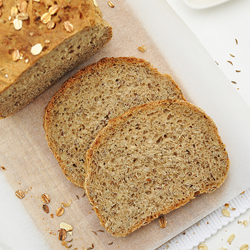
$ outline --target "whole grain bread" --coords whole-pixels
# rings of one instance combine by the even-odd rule
[[[86,67],[80,71],[66,82],[62,86],[49,103],[45,111],[44,122],[44,127],[49,147],[54,154],[67,178],[75,184],[81,187],[84,185],[84,165],[86,152],[100,130],[107,125],[109,119],[121,115],[130,108],[150,101],[166,99],[184,99],[182,92],[169,75],[165,74],[161,74],[147,62],[141,59],[121,57],[122,58],[104,58],[97,63]]]
[[[226,179],[229,168],[229,161],[227,152],[213,120],[200,109],[186,101],[174,100],[163,100],[149,103],[132,108],[123,115],[109,121],[108,125],[100,131],[86,155],[86,168],[85,191],[101,223],[109,233],[115,236],[124,236],[147,224],[154,219],[173,210],[185,204],[199,194],[211,192],[220,186]]]
[[[18,110],[28,103],[54,83],[66,73],[82,63],[88,59],[108,42],[112,36],[112,29],[108,23],[102,19],[102,13],[94,0],[59,0],[55,1],[49,0],[30,1],[22,0],[0,0],[0,40],[1,44],[0,49],[0,118],[6,117]]]

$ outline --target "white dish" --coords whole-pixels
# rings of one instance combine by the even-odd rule
[[[228,1],[231,1],[229,0],[183,0],[188,6],[194,9],[201,9],[208,8],[224,3]]]

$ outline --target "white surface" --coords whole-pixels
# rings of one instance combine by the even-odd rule
[[[226,2],[230,0],[182,0],[190,7],[196,9],[200,9],[209,8]]]
[[[235,89],[239,88],[239,92],[246,102],[250,105],[250,88],[248,83],[250,62],[249,57],[250,51],[248,47],[250,43],[246,27],[250,27],[249,16],[247,12],[250,8],[250,1],[245,0],[231,1],[219,6],[200,11],[191,9],[186,6],[182,0],[169,0],[169,2],[193,31],[215,60],[219,63],[218,67],[225,73],[230,80],[235,80],[237,85],[232,84]],[[16,249],[48,249],[40,234],[36,230],[27,212],[23,210],[21,203],[14,195],[13,192],[4,181],[0,173],[0,196],[4,201],[1,207],[0,220],[0,246],[3,250]],[[210,249],[218,249],[221,245],[221,239],[224,239],[225,244],[229,231],[238,235],[235,240],[234,244],[228,247],[236,247],[230,249],[236,249],[240,243],[236,246],[236,239],[239,239],[247,231],[249,236],[249,227],[245,227],[234,223],[232,228],[229,226],[221,230],[221,234],[217,234],[207,241]],[[204,103],[208,100],[202,100],[202,97],[196,96],[191,97],[199,103]],[[225,61],[230,60],[234,62],[234,67]],[[241,69],[242,73],[236,73],[234,69]],[[235,58],[230,57],[229,53],[236,54]],[[235,45],[235,37],[239,42],[238,46]],[[206,70],[201,68],[201,77]],[[199,62],[196,62],[197,67],[199,68]],[[182,50],[188,50],[188,46]],[[234,111],[234,105],[230,104],[233,109]],[[228,96],[224,96],[226,101]],[[163,47],[164,42],[160,43]],[[196,86],[199,88],[198,81]],[[214,104],[211,102],[212,109]],[[179,34],[181,40],[182,34]],[[219,114],[217,119],[220,120]],[[187,41],[187,44],[192,41]],[[177,66],[178,62],[175,62]],[[246,214],[244,216],[250,216]],[[31,241],[30,239],[36,239]],[[243,241],[242,243],[248,243]],[[228,230],[228,232],[223,231]]]

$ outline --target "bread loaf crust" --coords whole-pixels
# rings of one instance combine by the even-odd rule
[[[93,0],[73,0],[69,2],[65,0],[51,1],[52,0],[30,1],[22,0],[18,1],[12,0],[3,0],[3,5],[1,8],[0,42],[1,40],[0,53],[0,118],[6,117],[17,111],[30,102],[37,96],[57,81],[67,72],[71,70],[90,58],[95,53],[103,47],[112,38],[112,29],[108,23],[102,19],[102,15],[98,6],[94,4]],[[18,20],[20,15],[25,15],[27,19],[22,20],[21,29],[17,31],[13,21]],[[47,14],[54,25],[52,29],[48,28],[48,24],[44,18]],[[41,46],[42,50],[40,52],[31,48],[36,45]]]
[[[185,99],[180,89],[170,75],[165,74],[161,74],[147,62],[141,59],[129,57],[121,57],[119,58],[104,58],[97,63],[87,66],[81,70],[66,82],[62,86],[59,90],[53,97],[46,108],[44,118],[44,127],[49,147],[58,161],[66,177],[72,182],[80,187],[84,187],[84,169],[85,153],[94,139],[98,131],[107,124],[108,120],[122,114],[131,107],[150,101],[155,100],[172,98],[181,99]],[[72,119],[72,123],[67,121]]]
[[[86,155],[85,170],[86,168],[85,188],[86,194],[97,215],[100,220],[100,224],[111,234],[118,237],[122,237],[134,231],[140,227],[147,224],[154,219],[184,205],[199,194],[212,192],[217,188],[219,188],[226,179],[229,168],[229,161],[225,146],[222,141],[217,128],[213,121],[204,111],[192,104],[185,101],[177,100],[163,100],[145,104],[132,108],[123,115],[109,121],[108,125],[99,132]],[[195,137],[196,133],[203,133],[202,130],[206,131],[209,142],[204,142],[206,146],[201,145],[200,149],[204,159],[201,158],[199,161],[200,166],[193,166],[193,171],[189,170],[191,176],[187,178],[187,182],[192,183],[189,191],[185,191],[188,195],[182,197],[173,204],[169,204],[168,196],[163,196],[161,209],[157,209],[148,216],[142,216],[134,221],[131,226],[119,226],[117,220],[119,219],[119,211],[123,211],[120,215],[126,217],[126,220],[131,220],[129,212],[126,215],[125,204],[124,208],[118,204],[126,201],[114,198],[112,206],[103,205],[111,201],[105,195],[105,188],[113,198],[114,189],[118,192],[114,197],[119,197],[119,188],[114,188],[115,185],[120,185],[122,190],[127,190],[129,199],[132,204],[128,206],[134,208],[133,204],[139,200],[145,198],[145,194],[140,188],[140,183],[133,185],[138,189],[136,193],[131,192],[131,187],[126,183],[130,183],[125,172],[121,172],[123,168],[129,168],[134,164],[129,161],[129,158],[136,157],[132,150],[128,147],[132,145],[130,140],[126,145],[125,135],[129,138],[126,128],[130,128],[137,123],[141,125],[136,117],[146,114],[153,114],[156,110],[160,113],[164,110],[178,109],[178,106],[188,110],[193,114],[198,114],[198,120],[194,119],[194,123],[197,122],[205,125],[200,129],[195,125],[194,132],[190,137]],[[177,148],[181,150],[181,146],[188,147],[184,140],[182,143],[176,143],[176,157],[169,154],[165,163],[166,167],[163,165],[152,166],[147,161],[148,166],[138,167],[138,173],[143,173],[148,167],[160,172],[161,168],[165,169],[161,173],[168,170],[168,163],[174,161],[179,155]],[[204,160],[204,169],[207,163],[211,165],[211,173],[205,169],[206,176],[204,177],[208,183],[204,184],[200,183],[201,189],[196,182],[191,173],[196,173],[197,169],[203,173],[203,160]],[[113,156],[112,151],[116,152],[112,144],[117,144],[117,152],[125,147],[124,154],[114,153],[115,158],[120,157],[124,161],[118,162],[115,168],[112,166]],[[164,144],[164,139],[168,140],[168,136],[158,143],[158,139],[153,145],[159,144],[161,148],[168,148],[169,144],[174,147],[170,140]],[[184,154],[183,160],[185,169],[189,161],[193,164],[192,158],[196,157],[195,153],[191,154],[187,161]],[[151,144],[145,141],[145,145],[149,145],[145,151],[144,158],[151,154],[150,148]],[[135,134],[132,129],[133,137],[139,138],[136,142],[139,152],[140,151],[140,135]],[[109,176],[120,175],[123,177],[112,180],[110,184],[106,177]],[[178,191],[184,186],[186,179],[185,175],[182,180],[184,184],[180,184],[180,186],[176,186],[176,192],[178,187]],[[139,195],[135,200],[130,196],[140,192],[143,194],[143,198]],[[182,114],[176,113],[177,119],[184,119]],[[114,204],[116,208],[115,213],[113,215],[109,210],[114,211],[111,209]],[[136,168],[131,169],[131,177],[136,172]],[[154,151],[156,158],[162,150]],[[211,157],[211,162],[205,162],[208,156]],[[170,181],[177,183],[178,176]],[[182,174],[176,165],[175,167],[178,174]],[[203,143],[197,140],[196,147]],[[191,149],[187,147],[187,154],[190,154]],[[105,183],[104,187],[99,187],[101,182]],[[142,203],[152,202],[145,199]],[[215,162],[213,157],[221,159]],[[164,182],[159,182],[167,185],[167,180]],[[127,156],[122,158],[128,150]],[[154,133],[153,128],[149,132]],[[157,200],[157,196],[155,196],[153,200]],[[121,191],[123,197],[125,192]],[[120,142],[124,147],[120,147]],[[169,151],[164,151],[167,155]],[[141,155],[138,151],[136,155]],[[120,141],[116,140],[119,136]],[[174,136],[180,136],[178,133]],[[188,141],[188,135],[185,139]],[[207,150],[208,154],[203,150]],[[174,123],[177,127],[179,125]],[[155,160],[153,156],[152,161]],[[111,184],[113,182],[117,184]],[[152,187],[158,187],[156,185]],[[143,205],[139,203],[141,207]],[[174,154],[175,152],[170,152]],[[116,173],[116,168],[118,169]]]

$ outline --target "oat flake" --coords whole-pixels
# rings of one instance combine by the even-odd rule
[[[232,234],[228,237],[227,242],[230,243],[235,239],[235,235],[233,234]]]
[[[242,250],[248,250],[249,248],[248,244],[242,244],[239,249]]]
[[[23,199],[25,197],[25,193],[21,190],[17,190],[15,193],[15,194],[19,199]]]
[[[41,197],[42,202],[46,204],[49,204],[50,202],[50,198],[48,194],[42,194]]]
[[[72,231],[73,230],[73,226],[72,226],[69,224],[62,222],[61,224],[60,222],[60,227],[61,229],[65,229],[67,231]]]
[[[31,52],[33,55],[37,55],[41,53],[43,48],[41,44],[39,43],[35,45],[31,48]]]
[[[222,212],[223,216],[230,217],[230,213],[227,209],[223,209]]]
[[[208,250],[208,248],[206,244],[204,243],[202,243],[198,245],[198,250]]]
[[[159,219],[159,224],[161,228],[165,228],[167,224],[167,222],[165,218],[163,217],[165,216],[160,216]]]
[[[13,23],[14,27],[16,30],[20,30],[22,27],[22,20],[20,20],[16,18],[17,19],[14,19]]]
[[[59,217],[63,215],[65,210],[63,207],[59,207],[56,212],[56,215]]]

